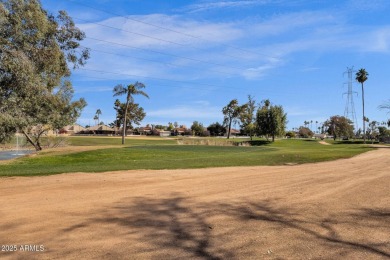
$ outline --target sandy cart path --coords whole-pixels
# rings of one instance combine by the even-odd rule
[[[349,159],[305,165],[268,167],[241,167],[183,170],[139,171],[129,171],[98,173],[79,173],[37,177],[0,178],[0,245],[16,245],[18,250],[14,252],[0,251],[0,258],[59,259],[283,259],[390,259],[390,148],[381,148]],[[21,245],[36,245],[29,248],[35,252],[21,251]]]

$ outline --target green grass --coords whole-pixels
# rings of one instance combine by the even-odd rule
[[[121,137],[107,137],[85,136],[74,136],[70,137],[43,137],[41,140],[41,146],[47,146],[49,142],[55,143],[55,139],[65,139],[67,144],[71,146],[121,146]],[[127,138],[125,144],[128,145],[146,145],[155,144],[163,145],[172,144],[176,144],[176,140],[172,138],[148,137],[148,139],[136,137]],[[19,144],[20,147],[33,148],[30,144],[26,142],[26,137],[20,137]],[[16,138],[14,138],[9,142],[3,145],[4,147],[9,148],[16,148]]]
[[[273,143],[269,143],[257,140],[258,146],[245,147],[227,146],[176,145],[174,140],[157,139],[145,140],[126,140],[126,147],[120,146],[88,151],[63,154],[52,154],[48,151],[32,157],[20,158],[9,163],[0,165],[0,176],[23,176],[46,175],[70,172],[98,172],[120,170],[143,169],[175,169],[238,166],[273,165],[310,163],[350,157],[372,149],[359,144],[352,145],[348,144],[328,145],[322,145],[315,141],[309,140],[280,140]],[[109,138],[96,140],[92,138],[71,138],[71,143],[78,145],[89,143],[93,145],[112,145],[113,140],[118,143],[119,139]]]
[[[69,137],[68,140],[69,145],[76,146],[101,146],[116,145],[121,146],[121,137],[88,137],[77,136],[73,137]],[[144,145],[161,145],[176,144],[176,140],[172,138],[148,137],[148,139],[136,137],[131,137],[125,139],[125,145],[135,146]]]

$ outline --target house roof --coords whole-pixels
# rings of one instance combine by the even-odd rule
[[[230,132],[231,133],[240,133],[240,130],[235,129],[231,129]]]
[[[184,132],[188,129],[184,128],[175,128],[174,130],[178,132]]]
[[[114,129],[106,125],[95,125],[97,126],[93,126],[86,129],[88,131],[113,131],[111,132],[115,131]]]
[[[150,131],[153,129],[150,127],[140,127],[139,130],[142,131]]]
[[[63,130],[68,131],[81,131],[86,129],[82,126],[78,124],[74,124],[72,125],[68,125],[62,128]]]

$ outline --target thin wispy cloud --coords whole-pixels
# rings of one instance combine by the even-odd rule
[[[130,17],[151,24],[162,24],[166,28],[176,31],[184,32],[183,34],[179,34],[172,31],[168,31],[160,30],[146,24],[136,23],[123,17],[115,17],[94,23],[90,23],[84,22],[79,25],[80,28],[87,32],[87,36],[97,38],[105,35],[104,39],[108,39],[112,42],[116,42],[130,45],[136,47],[144,47],[159,49],[166,49],[167,46],[174,46],[176,50],[179,50],[190,47],[202,48],[204,44],[215,44],[227,42],[242,37],[240,29],[234,27],[234,23],[220,23],[204,22],[193,20],[180,16],[173,16],[154,14],[155,15],[135,16]],[[195,39],[186,35],[189,31],[194,36],[207,36],[207,37]],[[119,47],[124,48],[125,46]]]
[[[373,32],[372,38],[371,43],[370,45],[364,45],[369,47],[372,51],[379,52],[389,53],[390,51],[390,26],[386,28],[382,28],[378,30]]]
[[[176,10],[181,12],[194,13],[216,10],[227,9],[238,9],[249,8],[257,6],[284,6],[291,7],[304,6],[305,2],[311,2],[307,0],[234,0],[229,1],[202,1],[199,3],[189,5],[183,8]]]
[[[269,0],[242,0],[240,1],[225,1],[209,2],[205,2],[197,4],[190,5],[182,9],[182,11],[186,11],[191,13],[199,12],[216,9],[229,8],[247,7],[257,5],[262,5],[266,4],[270,2]]]
[[[320,70],[320,68],[318,67],[304,67],[306,68],[302,68],[301,71],[304,72],[310,72]]]
[[[215,120],[221,118],[221,108],[207,104],[203,101],[199,102],[193,102],[192,104],[176,106],[162,108],[157,110],[153,110],[147,111],[148,116],[155,117],[164,118],[168,120],[172,120],[176,118],[179,120],[187,119],[191,115],[192,120]]]
[[[388,0],[349,0],[347,4],[347,7],[352,10],[361,11],[371,12],[375,11],[382,10],[390,8],[390,4]]]
[[[297,33],[293,30],[306,30],[306,33],[310,32],[314,32],[326,26],[335,25],[343,23],[344,18],[336,14],[332,14],[327,12],[319,11],[301,11],[303,12],[287,13],[289,14],[277,15],[273,16],[266,20],[260,21],[252,26],[251,31],[255,33],[260,37],[264,38],[277,35],[288,35],[294,32]]]
[[[95,86],[91,87],[75,86],[76,92],[75,90],[75,94],[91,93],[102,92],[111,92],[113,91],[113,87],[111,86]]]
[[[258,79],[266,75],[268,71],[273,69],[283,64],[283,61],[280,59],[275,58],[272,58],[268,59],[267,63],[261,66],[256,67],[254,68],[250,68],[244,71],[242,74],[245,78],[249,80],[253,80]]]

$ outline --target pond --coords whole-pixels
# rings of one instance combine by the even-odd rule
[[[17,151],[9,150],[7,151],[0,151],[0,160],[7,160],[23,156],[29,154],[33,153],[33,151],[31,150],[19,150]]]

